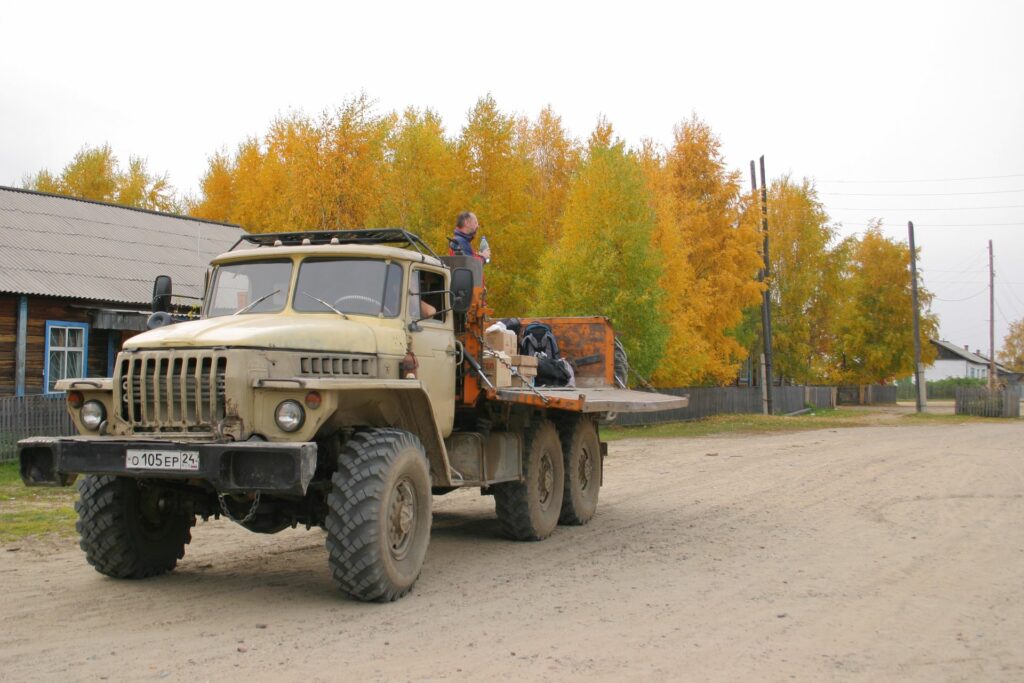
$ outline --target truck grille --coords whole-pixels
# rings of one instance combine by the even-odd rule
[[[117,389],[120,395],[117,399],[121,418],[130,423],[135,431],[211,431],[215,423],[225,417],[225,390],[226,358],[212,353],[192,353],[142,352],[123,356],[119,360]]]
[[[305,375],[368,378],[376,377],[376,358],[363,356],[304,356],[300,358],[300,374]]]

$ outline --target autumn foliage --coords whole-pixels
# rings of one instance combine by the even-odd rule
[[[1003,346],[998,356],[1000,362],[1004,364],[1014,372],[1024,372],[1024,318],[1011,323],[1009,330],[1003,341]]]
[[[148,173],[146,159],[139,157],[130,157],[127,167],[122,167],[109,145],[105,144],[97,147],[84,146],[58,175],[44,169],[24,179],[25,187],[39,191],[159,211],[173,212],[179,209],[167,175],[158,176]]]
[[[123,169],[109,147],[85,148],[57,175],[44,170],[24,180],[28,188],[153,209],[186,211],[195,217],[238,224],[253,232],[400,226],[418,234],[439,253],[445,253],[456,213],[474,210],[494,254],[487,270],[488,300],[498,315],[607,315],[621,335],[637,372],[661,386],[734,383],[743,364],[759,354],[761,296],[767,286],[772,302],[776,376],[793,383],[888,381],[913,371],[907,245],[885,238],[877,227],[841,242],[810,181],[780,177],[770,187],[771,278],[759,282],[762,257],[760,202],[743,187],[742,173],[728,168],[712,126],[695,116],[680,121],[666,147],[647,140],[633,150],[615,136],[612,124],[601,118],[585,143],[571,136],[550,106],[533,118],[504,112],[490,95],[479,99],[456,134],[446,130],[439,115],[428,108],[382,113],[364,93],[316,115],[295,110],[278,116],[263,133],[211,154],[196,197],[176,198],[166,175],[150,175],[143,159],[132,157]],[[921,336],[935,335],[937,321],[926,311]]]

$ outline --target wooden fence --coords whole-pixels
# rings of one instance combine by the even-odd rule
[[[955,414],[960,415],[969,415],[991,417],[1020,418],[1021,391],[1019,386],[1011,388],[990,390],[986,387],[957,387],[955,401]]]
[[[698,419],[719,414],[759,414],[763,412],[761,389],[757,387],[688,387],[680,388],[658,389],[660,393],[689,396],[689,405],[685,408],[647,413],[619,414],[615,421],[616,425],[640,425]],[[773,412],[778,415],[796,412],[808,406],[819,408],[835,408],[835,388],[812,386],[773,387]]]
[[[65,395],[36,395],[20,397],[0,397],[0,462],[16,459],[16,445],[18,440],[32,436],[64,436],[76,434],[75,429],[67,411]]]
[[[838,405],[876,405],[897,404],[898,387],[894,385],[853,385],[841,386],[837,388],[838,396],[837,401]]]

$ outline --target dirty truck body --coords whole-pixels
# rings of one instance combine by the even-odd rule
[[[574,390],[496,384],[483,370],[484,356],[491,356],[484,332],[489,323],[481,262],[467,257],[437,257],[415,236],[397,229],[251,235],[213,262],[200,317],[176,323],[167,312],[154,313],[155,323],[168,323],[128,340],[117,357],[114,378],[62,381],[78,437],[26,439],[19,444],[21,475],[27,485],[70,485],[78,480],[77,526],[88,561],[101,573],[120,578],[140,578],[170,571],[183,555],[196,519],[224,516],[257,533],[271,533],[299,525],[324,528],[331,569],[338,588],[358,599],[387,601],[405,595],[418,577],[429,541],[432,496],[471,486],[493,497],[503,533],[516,540],[542,540],[560,524],[585,524],[595,513],[606,447],[599,439],[598,424],[611,413],[680,407],[686,399],[615,388],[614,335],[605,318],[547,318],[567,355],[581,359]],[[166,311],[170,292],[158,280],[153,307]]]

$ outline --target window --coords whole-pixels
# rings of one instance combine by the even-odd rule
[[[410,283],[409,316],[415,320],[420,318],[444,322],[446,317],[445,310],[445,283],[443,274],[420,270],[413,270]]]
[[[84,377],[87,373],[88,324],[62,321],[46,321],[46,343],[44,373],[45,393],[55,393],[54,385],[60,379]]]
[[[331,307],[344,313],[374,316],[395,317],[400,314],[400,300],[403,272],[400,264],[370,259],[336,259],[310,258],[303,261],[300,267],[296,289],[292,304],[294,310],[301,312],[331,313]]]
[[[290,286],[292,262],[288,261],[262,261],[227,264],[217,268],[208,310],[207,317],[230,315],[239,312],[254,314],[280,312],[284,307]]]

